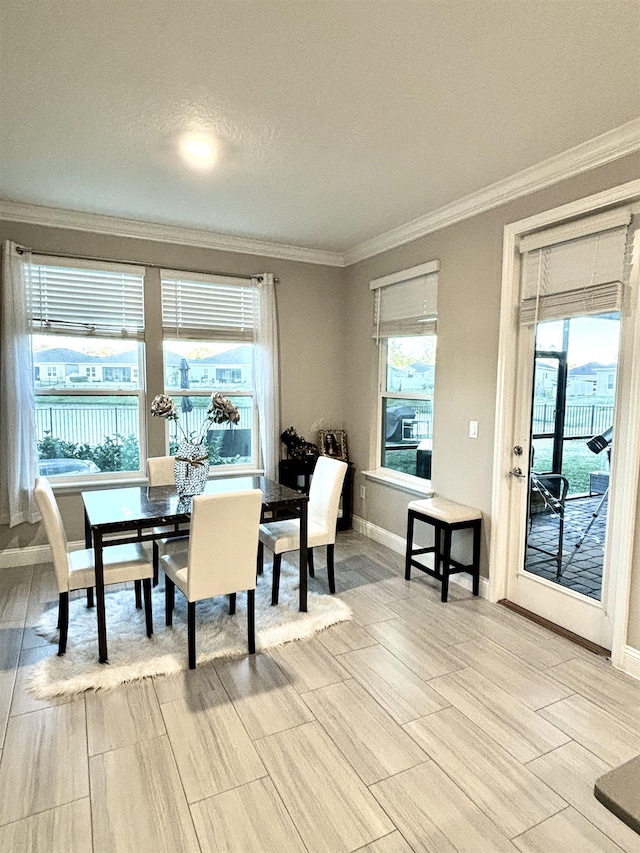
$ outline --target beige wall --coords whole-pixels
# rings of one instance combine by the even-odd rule
[[[503,227],[507,224],[640,177],[640,157],[635,154],[539,192],[497,208],[351,266],[347,270],[347,311],[350,321],[345,358],[350,368],[345,380],[345,427],[349,436],[350,454],[357,470],[354,493],[354,513],[368,522],[404,538],[406,526],[406,507],[411,495],[362,477],[361,470],[375,466],[375,416],[377,401],[377,348],[371,337],[372,311],[370,280],[434,259],[440,260],[437,361],[434,400],[434,444],[432,482],[435,491],[443,497],[480,508],[485,518],[482,549],[482,574],[488,577],[488,558],[491,529],[492,487]],[[640,643],[640,603],[633,614],[632,635]],[[469,420],[479,420],[479,439],[468,439]],[[640,579],[634,578],[635,599],[640,598]],[[360,500],[359,485],[366,485],[366,501]]]
[[[261,272],[273,272],[280,280],[276,290],[280,337],[281,427],[294,425],[300,434],[309,436],[309,428],[315,422],[323,418],[338,428],[342,425],[342,379],[344,368],[341,350],[345,320],[343,305],[344,269],[147,241],[113,237],[0,221],[0,242],[12,240],[40,252],[64,252],[151,264],[182,270],[207,270],[248,275]],[[0,550],[47,542],[39,525],[25,525],[12,528],[0,527]],[[81,501],[77,495],[64,495],[59,499],[69,540],[77,540],[83,537]],[[159,392],[162,384],[161,341],[159,334],[147,340],[150,363],[148,391],[150,395]],[[163,453],[164,423],[152,420],[150,424],[150,453]],[[155,294],[148,300],[147,311],[159,310],[159,277]]]

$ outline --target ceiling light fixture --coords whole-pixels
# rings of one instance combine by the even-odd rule
[[[217,152],[216,147],[212,139],[209,135],[202,133],[188,133],[183,136],[180,141],[180,152],[188,164],[195,168],[202,169],[208,169],[213,166],[217,158]]]

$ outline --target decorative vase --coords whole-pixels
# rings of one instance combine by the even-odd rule
[[[209,462],[208,451],[204,444],[195,444],[183,441],[179,443],[174,465],[176,489],[178,494],[182,497],[200,494],[204,491],[208,477],[209,469]]]

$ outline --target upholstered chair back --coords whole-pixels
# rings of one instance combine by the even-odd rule
[[[147,474],[150,486],[167,486],[175,484],[175,472],[174,474],[175,458],[172,456],[162,456],[160,457],[153,457],[147,458]]]
[[[337,520],[341,491],[347,467],[345,462],[327,457],[319,457],[316,464],[312,478],[309,495],[308,520],[328,531],[335,530]]]
[[[258,536],[263,495],[262,490],[248,490],[221,494],[194,496],[192,505],[188,563],[187,595],[190,602],[244,590],[255,589]]]
[[[42,517],[43,524],[51,549],[58,588],[59,592],[65,592],[69,590],[69,564],[67,539],[58,505],[48,479],[44,477],[38,477],[35,483],[34,492],[35,500]]]

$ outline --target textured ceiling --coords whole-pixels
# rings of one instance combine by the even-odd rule
[[[640,114],[640,2],[636,0],[367,0],[264,0],[260,2],[200,0],[95,0],[0,0],[0,199],[98,213],[341,252],[634,119]],[[220,149],[217,167],[208,173],[190,170],[177,154],[177,139],[184,130],[206,130],[216,136]]]

